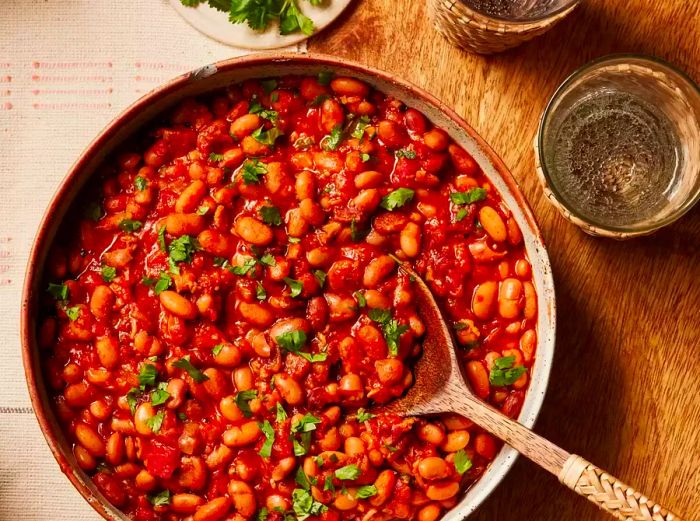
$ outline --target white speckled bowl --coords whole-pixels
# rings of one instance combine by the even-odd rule
[[[356,77],[401,100],[425,114],[434,123],[447,131],[453,139],[474,157],[512,212],[522,231],[538,294],[538,343],[536,360],[531,372],[531,382],[518,420],[527,427],[532,427],[543,403],[553,357],[555,337],[555,296],[550,264],[542,238],[531,211],[510,173],[495,153],[457,114],[426,92],[389,74],[337,58],[320,55],[275,54],[250,56],[209,65],[179,77],[146,95],[127,109],[103,130],[74,164],[56,193],[45,214],[30,256],[24,287],[21,330],[25,371],[34,410],[49,445],[62,470],[85,498],[97,511],[110,521],[126,521],[126,517],[107,502],[84,472],[79,468],[50,406],[42,373],[36,338],[36,321],[41,280],[47,255],[60,224],[82,188],[104,159],[123,142],[183,98],[198,95],[251,78],[303,74],[315,75],[323,70]],[[504,447],[479,481],[470,488],[459,503],[443,517],[447,521],[462,520],[476,509],[501,481],[514,462],[517,453],[509,447]]]

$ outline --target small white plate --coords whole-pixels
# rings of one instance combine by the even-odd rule
[[[293,45],[310,37],[301,32],[280,36],[278,23],[271,23],[266,30],[261,32],[252,30],[246,23],[234,24],[228,21],[228,14],[217,10],[204,3],[195,8],[185,6],[178,0],[170,0],[171,5],[186,21],[196,29],[209,37],[228,45],[252,50],[273,49]],[[306,0],[296,0],[300,10],[313,21],[316,34],[336,19],[353,0],[326,0],[322,6],[313,6]]]

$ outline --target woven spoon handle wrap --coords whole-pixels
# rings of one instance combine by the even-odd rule
[[[559,480],[568,487],[617,518],[626,521],[682,521],[681,518],[619,480],[577,455],[571,455],[560,472]]]

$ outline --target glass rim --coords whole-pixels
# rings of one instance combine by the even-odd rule
[[[700,87],[688,74],[669,62],[655,56],[636,53],[613,53],[595,59],[577,68],[559,85],[551,96],[541,116],[537,132],[537,145],[538,161],[547,186],[561,207],[565,208],[573,217],[585,223],[605,231],[616,233],[625,233],[633,235],[642,235],[650,233],[675,222],[691,209],[700,199],[700,186],[681,203],[665,218],[644,226],[614,226],[600,223],[577,212],[567,203],[557,188],[548,171],[544,157],[544,128],[555,104],[571,84],[585,73],[598,68],[602,65],[612,62],[626,59],[647,62],[663,67],[675,74],[691,88],[695,95],[700,99]]]
[[[461,5],[467,10],[487,19],[507,24],[516,25],[522,25],[535,24],[555,17],[576,6],[584,0],[568,0],[565,4],[554,10],[545,14],[536,17],[525,19],[515,19],[492,15],[487,14],[468,5],[467,0],[461,0]]]

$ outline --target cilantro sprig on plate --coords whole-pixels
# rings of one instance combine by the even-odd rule
[[[279,22],[279,32],[283,35],[300,32],[310,36],[314,31],[314,22],[300,11],[298,0],[181,0],[182,4],[189,7],[195,7],[206,2],[215,9],[227,13],[231,22],[235,24],[242,23],[247,23],[250,28],[257,31],[265,31],[272,22]],[[320,6],[325,0],[307,0],[311,5]]]

